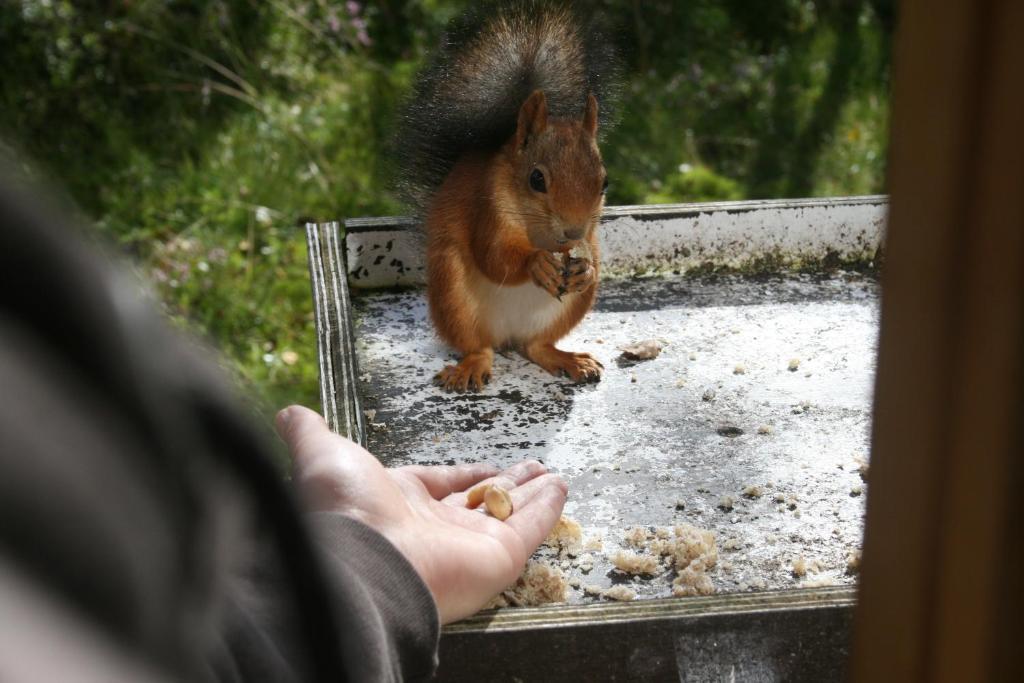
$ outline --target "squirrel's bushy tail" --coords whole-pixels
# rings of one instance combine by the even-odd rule
[[[412,96],[401,115],[395,143],[398,165],[398,190],[415,211],[421,214],[457,160],[467,152],[497,149],[515,133],[519,108],[534,90],[544,90],[551,117],[580,118],[588,95],[593,92],[599,103],[600,131],[612,122],[619,74],[616,52],[591,13],[586,15],[572,3],[543,0],[526,0],[517,2],[489,3],[468,13],[449,26],[437,56],[419,75]]]

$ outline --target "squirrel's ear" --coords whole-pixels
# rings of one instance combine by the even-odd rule
[[[583,127],[592,137],[596,134],[598,122],[597,118],[598,112],[598,103],[596,98],[593,93],[588,95],[583,121]]]
[[[531,136],[537,135],[543,131],[547,124],[547,109],[546,98],[542,90],[535,90],[522,105],[519,112],[516,139],[517,148],[521,149],[526,146]]]

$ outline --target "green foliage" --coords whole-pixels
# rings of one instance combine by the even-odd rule
[[[302,224],[308,218],[321,220],[402,212],[388,186],[387,146],[397,105],[447,20],[470,4],[467,0],[340,2],[329,0],[151,0],[81,3],[64,0],[23,0],[0,4],[0,137],[64,187],[105,235],[131,255],[172,319],[207,336],[224,351],[228,365],[261,414],[290,401],[317,405],[315,342]],[[598,0],[622,48],[628,73],[620,123],[603,144],[611,181],[609,204],[867,193],[883,191],[887,135],[889,44],[894,14],[889,0],[767,0],[753,4],[734,0],[645,1]]]
[[[722,201],[737,200],[743,197],[742,187],[736,181],[715,173],[707,167],[701,166],[694,167],[688,164],[682,164],[676,173],[670,174],[660,187],[644,196],[643,203],[650,204],[679,203],[701,201]]]
[[[633,4],[607,0],[603,2],[617,27],[630,70],[621,122],[606,144],[606,160],[615,183],[609,196],[610,203],[633,204],[656,194],[681,163],[706,167],[740,183],[746,198],[817,196],[883,191],[891,8],[886,0],[874,2],[778,0],[749,3],[732,0],[647,1],[639,12]],[[865,141],[874,145],[874,159],[866,160]],[[845,135],[853,124],[859,129],[860,138]],[[844,168],[838,165],[841,159],[850,160]]]

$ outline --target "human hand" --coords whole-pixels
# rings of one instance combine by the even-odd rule
[[[490,599],[517,579],[528,558],[558,521],[568,492],[565,482],[536,461],[523,461],[501,472],[488,465],[383,467],[375,457],[354,443],[330,431],[320,415],[302,406],[291,406],[278,413],[276,426],[294,461],[294,478],[312,511],[334,511],[353,517],[384,535],[411,563],[433,594],[443,624],[474,614]],[[467,508],[466,490],[487,479],[509,490],[515,511],[505,522]]]

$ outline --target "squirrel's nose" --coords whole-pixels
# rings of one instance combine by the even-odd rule
[[[564,232],[565,238],[572,241],[580,240],[586,234],[586,226],[576,226],[572,227],[567,227]]]

